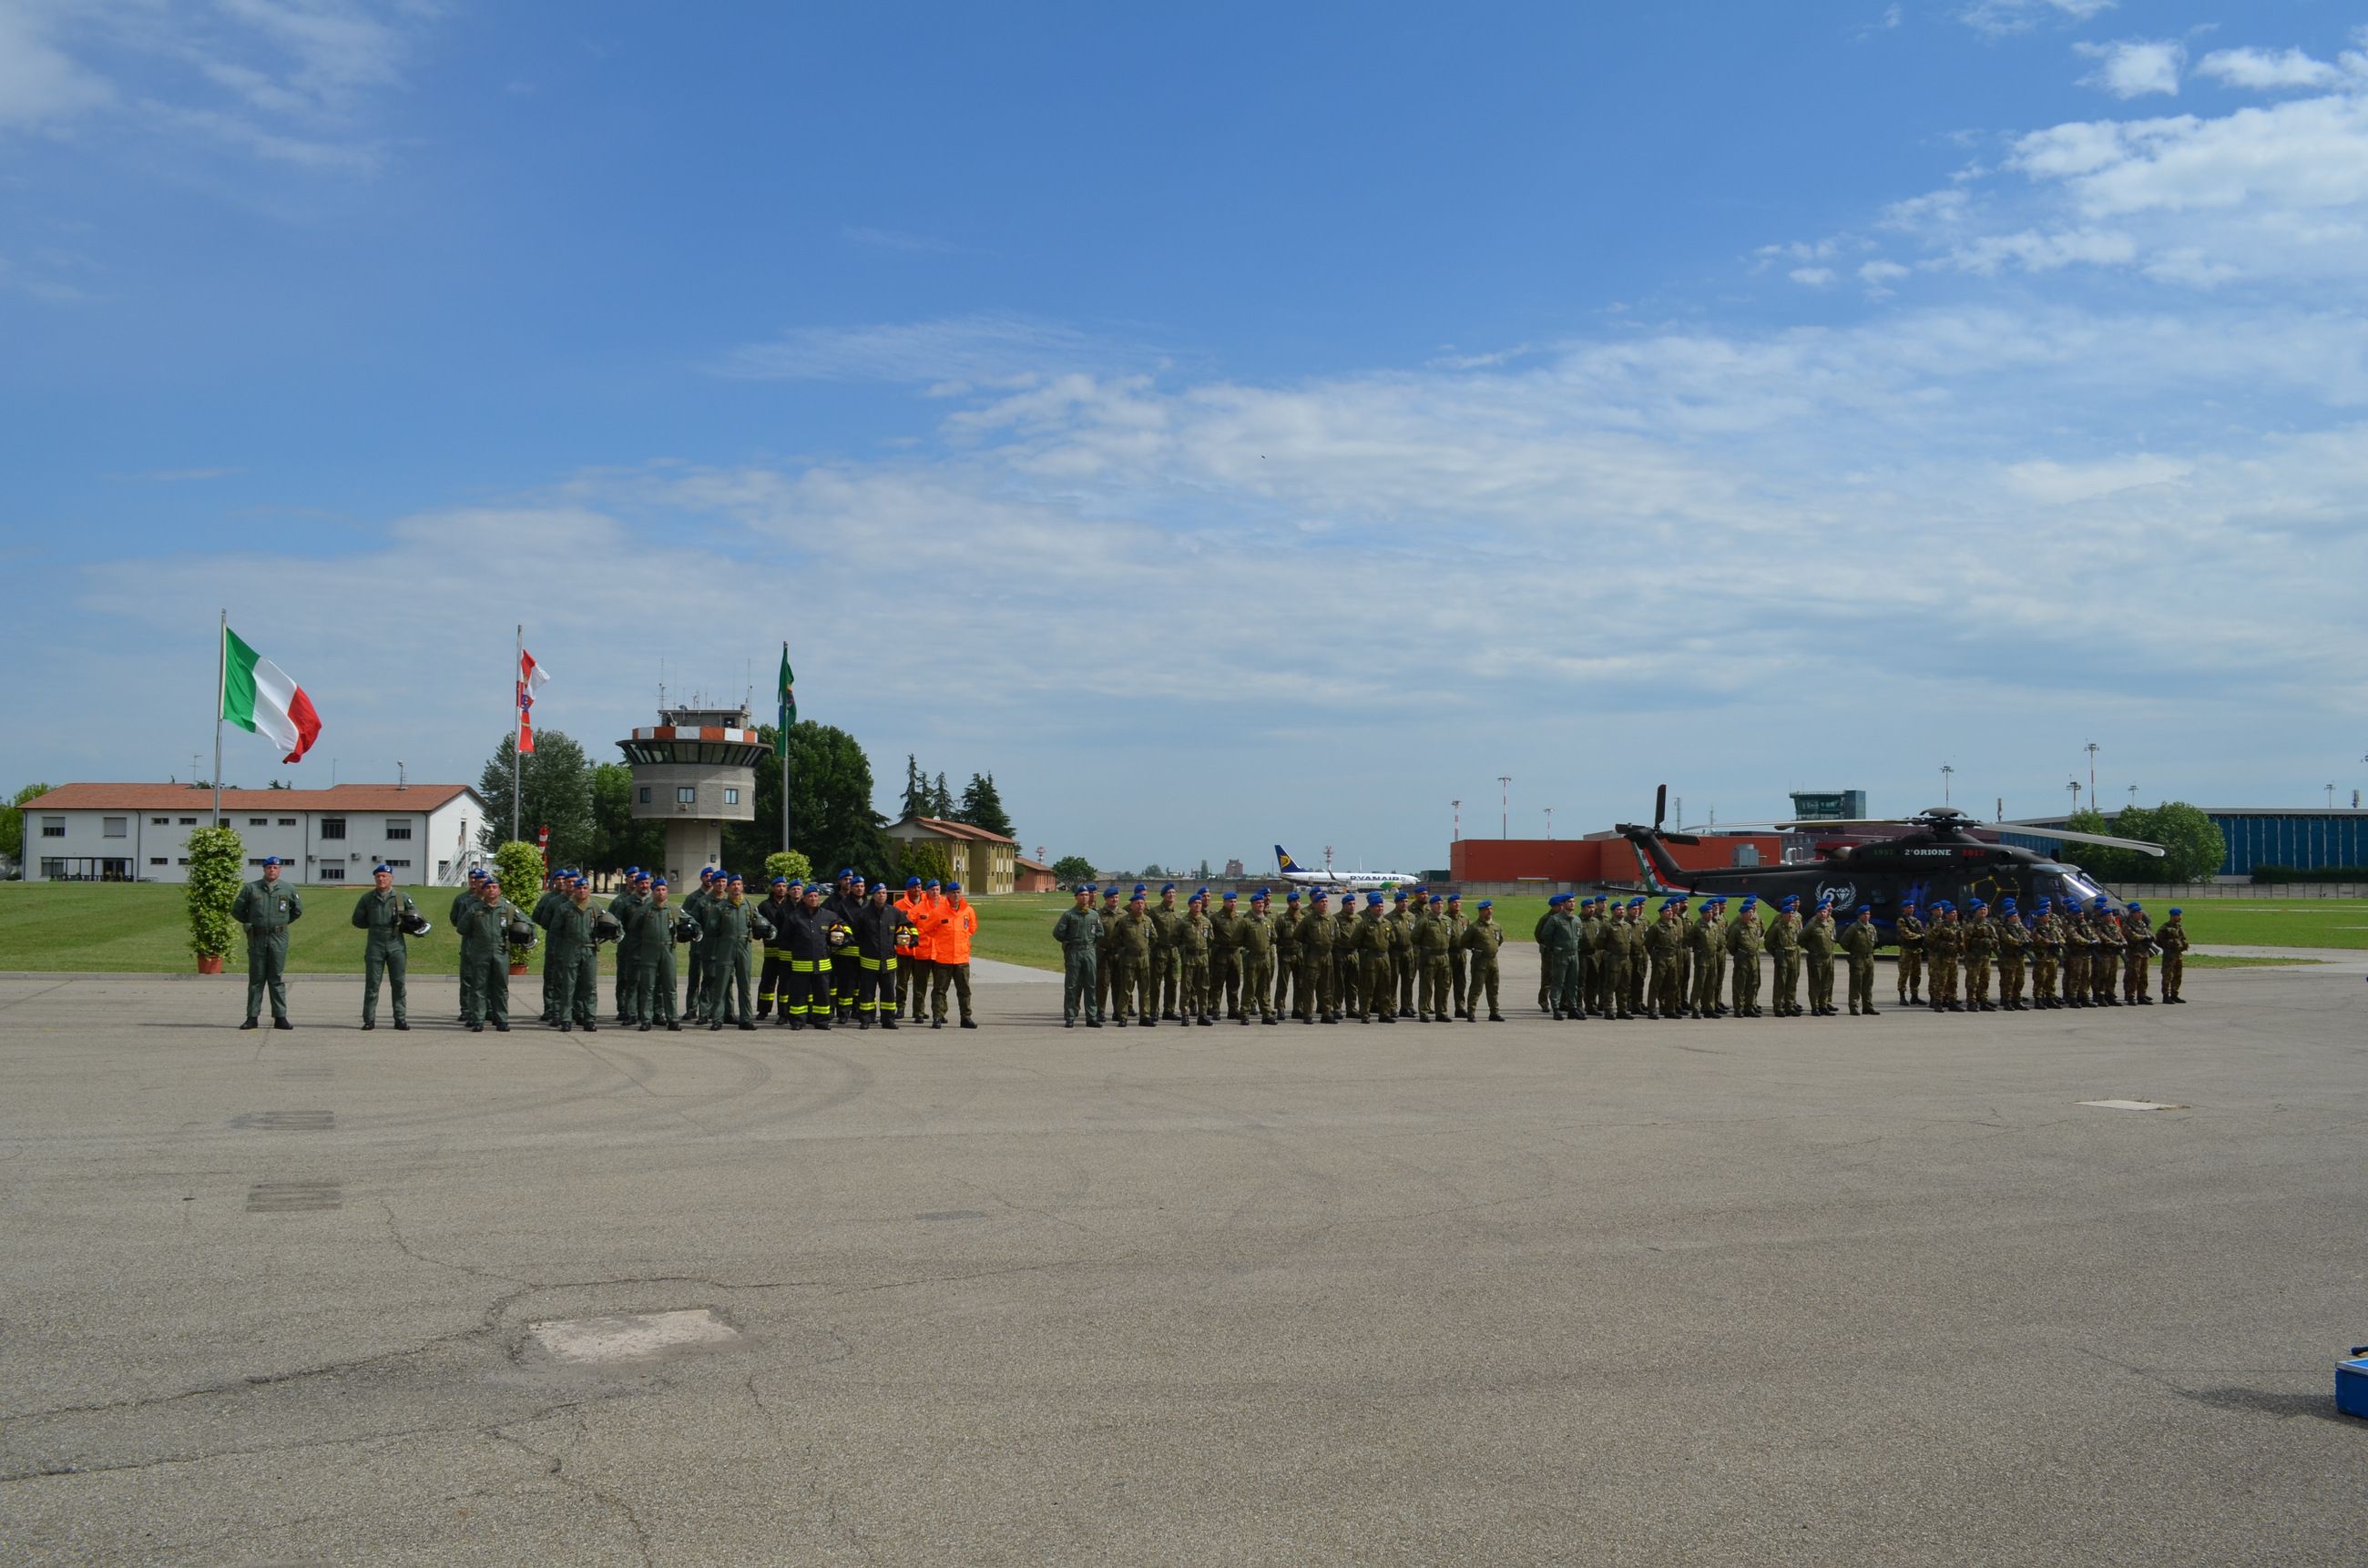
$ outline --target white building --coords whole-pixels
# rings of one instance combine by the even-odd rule
[[[239,832],[250,871],[268,856],[279,856],[285,879],[302,884],[367,885],[372,866],[383,860],[404,886],[459,881],[476,857],[474,837],[489,812],[474,789],[462,785],[341,784],[326,790],[224,790],[222,796],[222,824]],[[186,881],[188,835],[212,823],[212,790],[186,785],[76,783],[59,787],[23,804],[24,874],[27,880]]]

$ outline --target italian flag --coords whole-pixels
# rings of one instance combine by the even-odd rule
[[[321,729],[320,719],[303,689],[269,660],[264,659],[226,626],[223,630],[222,718],[253,733],[260,733],[287,753],[283,761],[296,763],[313,744]]]

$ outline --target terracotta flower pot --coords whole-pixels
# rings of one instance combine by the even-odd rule
[[[201,955],[197,958],[198,972],[202,975],[218,975],[222,972],[223,960],[222,955]]]
[[[523,962],[513,962],[509,965],[508,973],[514,977],[526,976],[529,972],[529,969],[527,964]]]

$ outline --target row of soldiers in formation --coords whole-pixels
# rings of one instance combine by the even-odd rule
[[[1179,903],[1171,882],[1151,902],[1147,885],[1135,884],[1121,911],[1119,888],[1082,885],[1053,930],[1064,956],[1064,1025],[1168,1021],[1212,1024],[1219,1012],[1247,1026],[1254,1011],[1262,1021],[1474,1020],[1485,994],[1490,1021],[1500,1021],[1498,954],[1506,934],[1484,899],[1467,918],[1457,892],[1437,899],[1420,886],[1396,892],[1386,914],[1381,893],[1344,897],[1336,913],[1327,893],[1291,892],[1279,916],[1261,888],[1243,914],[1231,892],[1212,914],[1205,887]],[[1762,1017],[1760,953],[1770,955],[1772,1017],[1833,1016],[1837,958],[1848,966],[1850,1015],[1874,1017],[1875,952],[1882,940],[1866,904],[1842,924],[1828,899],[1804,918],[1797,896],[1779,900],[1775,919],[1762,926],[1757,896],[1745,894],[1730,925],[1725,897],[1666,899],[1648,923],[1645,899],[1554,894],[1531,934],[1541,952],[1540,1009],[1556,1019]],[[1994,915],[1985,900],[1970,900],[1964,916],[1946,902],[1934,904],[1929,925],[1911,902],[1898,917],[1900,1002],[1920,1002],[1928,963],[1936,1012],[2146,1004],[2148,958],[2161,954],[2163,1000],[2179,1004],[2187,937],[2177,909],[2156,929],[2138,904],[2117,915],[2105,902],[2059,914],[2046,898],[2026,917],[2008,897]],[[1998,1000],[1989,1000],[1994,961]]]

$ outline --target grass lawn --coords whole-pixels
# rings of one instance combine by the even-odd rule
[[[195,964],[187,949],[183,891],[177,884],[0,883],[0,970],[48,971],[192,972]],[[2197,900],[2182,905],[2192,939],[2201,943],[2368,949],[2368,900]],[[981,922],[973,950],[978,957],[1052,970],[1061,961],[1049,932],[1055,917],[1071,901],[1066,894],[1013,894],[976,901]],[[289,968],[298,973],[359,972],[362,938],[348,919],[363,888],[303,887],[306,916],[291,929]],[[453,889],[407,889],[437,927],[428,937],[411,943],[411,964],[422,973],[451,973],[457,967],[458,945],[448,926]],[[1498,899],[1494,913],[1514,941],[1525,942],[1545,905],[1542,896]],[[2214,959],[2192,954],[2190,967],[2237,967],[2271,960]],[[226,955],[226,969],[244,970],[244,949]],[[613,952],[603,951],[603,971],[613,969]]]

